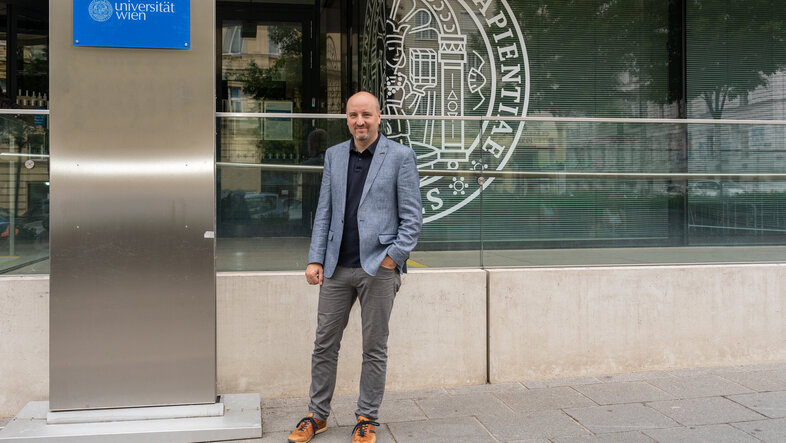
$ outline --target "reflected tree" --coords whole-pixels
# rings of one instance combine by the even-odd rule
[[[244,92],[256,99],[264,99],[270,97],[279,97],[281,88],[280,73],[278,66],[279,62],[278,60],[270,68],[262,68],[252,59],[247,68],[238,76],[238,80],[242,82]]]
[[[250,61],[248,67],[239,74],[237,80],[242,82],[244,92],[256,99],[284,99],[286,95],[286,84],[294,82],[300,76],[302,57],[302,33],[297,28],[285,26],[270,26],[268,37],[279,50],[279,55],[270,67],[262,68],[254,60]]]
[[[767,86],[772,75],[786,67],[786,10],[780,0],[729,0],[721,2],[714,0],[687,0],[688,74],[688,101],[697,98],[703,100],[711,117],[720,120],[728,102],[759,87]]]
[[[578,0],[538,0],[522,3],[520,7],[527,22],[523,29],[527,46],[532,77],[531,110],[549,112],[555,115],[588,114],[597,116],[620,117],[640,116],[642,110],[637,105],[645,94],[651,100],[663,103],[671,100],[666,66],[669,31],[669,13],[658,13],[669,5],[661,0],[618,1]]]
[[[241,82],[244,93],[257,100],[287,100],[292,101],[295,112],[299,111],[301,98],[300,91],[297,87],[300,83],[302,65],[303,37],[299,28],[288,26],[268,26],[268,39],[272,42],[271,46],[277,48],[278,54],[270,54],[271,58],[276,57],[269,67],[263,68],[255,60],[251,60],[246,68],[237,75],[236,80]],[[270,161],[281,161],[288,162],[297,161],[300,155],[298,148],[301,142],[290,140],[259,140],[259,147],[265,155],[271,156]],[[296,134],[299,121],[295,120]]]
[[[759,87],[767,86],[772,75],[786,67],[786,9],[776,0],[580,0],[539,0],[522,3],[519,7],[526,18],[525,34],[532,76],[531,109],[547,111],[557,115],[576,113],[600,116],[646,116],[635,106],[647,102],[670,105],[682,97],[682,43],[680,11],[685,3],[687,15],[687,100],[702,99],[712,117],[721,118],[728,102]]]

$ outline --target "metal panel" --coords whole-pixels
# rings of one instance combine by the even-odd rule
[[[192,1],[192,48],[184,51],[139,49],[88,48],[72,46],[72,1],[50,0],[51,151],[50,408],[56,410],[210,403],[216,400],[215,327],[215,283],[214,240],[204,233],[214,231],[215,171],[214,64],[215,6],[213,0]]]

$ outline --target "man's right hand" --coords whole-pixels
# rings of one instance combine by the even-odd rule
[[[309,263],[305,272],[305,273],[308,284],[315,285],[317,284],[322,285],[323,283],[323,266],[318,263]]]

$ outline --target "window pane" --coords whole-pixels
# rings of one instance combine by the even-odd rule
[[[303,90],[302,91],[303,36],[300,24],[292,23],[269,24],[261,21],[224,20],[222,25],[223,51],[221,60],[223,96],[224,100],[220,111],[239,112],[266,112],[266,101],[278,102],[286,101],[291,103],[292,112],[302,112]]]
[[[48,2],[44,0],[32,0],[23,2],[14,2],[0,1],[0,108],[47,109],[49,96],[48,36],[49,38]]]
[[[743,2],[722,2],[706,0],[687,1],[687,90],[689,103],[688,114],[692,118],[735,119],[786,119],[783,103],[786,98],[786,46],[784,42],[784,25],[786,21],[786,10],[781,2],[770,0],[751,0]]]
[[[763,261],[782,260],[786,251],[782,209],[783,176],[783,172],[784,126],[779,124],[692,124],[548,120],[554,118],[655,118],[786,119],[784,9],[773,0],[739,2],[628,0],[617,2],[496,1],[475,3],[446,0],[438,13],[425,2],[392,2],[369,0],[352,15],[358,17],[357,74],[349,79],[380,97],[386,118],[380,128],[387,137],[411,147],[418,157],[425,222],[420,244],[412,257],[426,266],[466,266]],[[309,132],[324,127],[332,143],[347,137],[343,120],[288,120],[293,139],[285,143],[265,137],[266,125],[274,121],[222,121],[222,161],[262,163],[303,161]],[[253,235],[307,239],[304,223],[308,180],[293,172],[264,170],[254,174],[256,182],[244,192],[260,212],[279,211],[279,204],[266,194],[294,193],[302,204],[300,224],[289,222]],[[307,247],[295,243],[288,253],[305,255]],[[506,117],[542,117],[545,121],[520,121]],[[488,171],[485,184],[477,180],[480,171]],[[279,184],[265,192],[263,181]]]
[[[49,252],[49,172],[47,116],[30,115],[20,116],[0,115],[0,273],[32,274],[49,272],[48,256]]]

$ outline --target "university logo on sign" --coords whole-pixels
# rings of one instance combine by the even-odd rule
[[[140,1],[82,0],[73,0],[73,24],[74,46],[132,47],[145,48],[186,49],[190,47],[190,0],[180,0],[158,1],[154,0]]]
[[[526,115],[529,93],[529,71],[524,40],[517,20],[505,0],[394,0],[387,11],[384,0],[372,0],[368,9],[361,49],[364,62],[361,69],[362,87],[382,97],[384,115],[448,116],[459,117],[464,115],[514,117]],[[440,120],[388,120],[382,130],[388,137],[413,148],[417,154],[419,170],[446,169],[459,171],[502,170],[510,159],[524,127],[524,122]],[[479,195],[482,189],[494,182],[492,177],[482,185],[466,177],[422,177],[420,185],[424,198],[424,223],[437,220],[461,208]]]
[[[111,3],[107,0],[93,0],[90,4],[88,10],[90,16],[94,21],[99,22],[104,22],[111,18],[113,14],[113,9]]]

